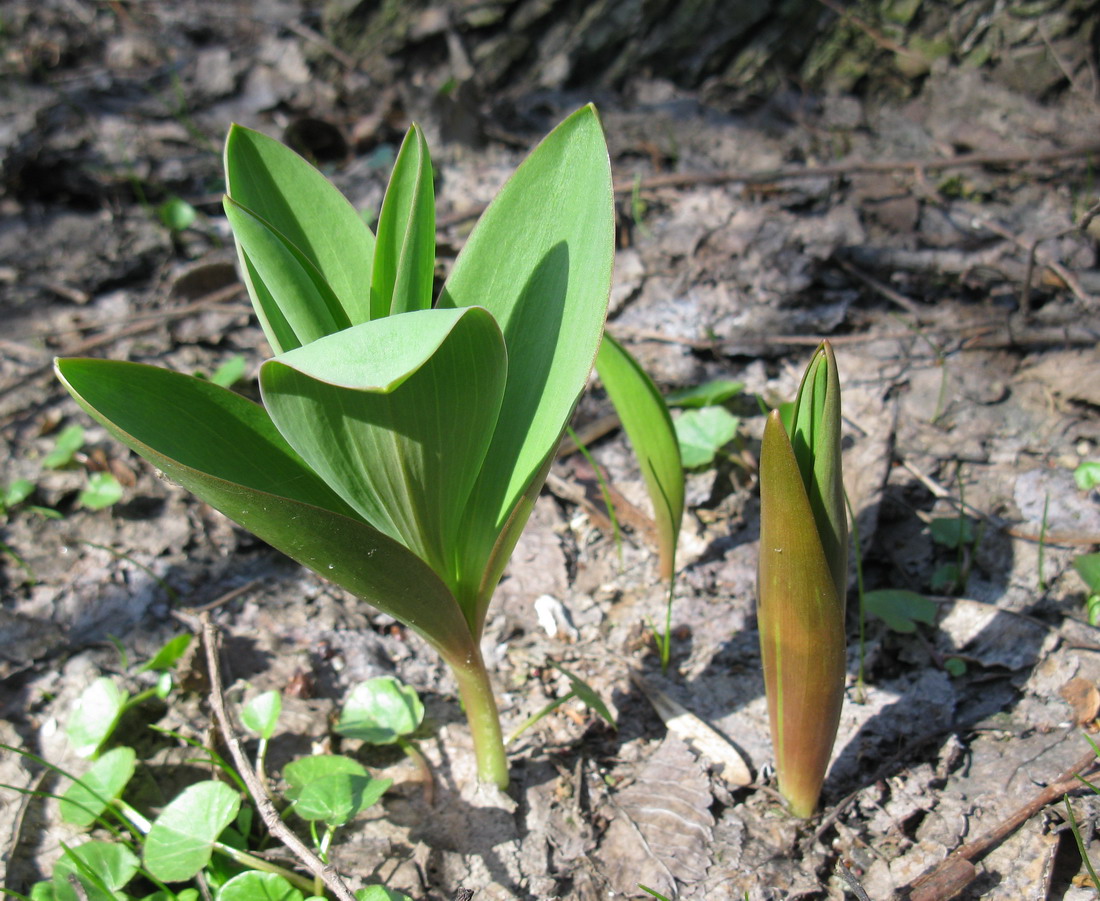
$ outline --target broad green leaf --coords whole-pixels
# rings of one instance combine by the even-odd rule
[[[681,452],[673,424],[664,401],[652,381],[633,357],[609,335],[605,333],[596,363],[596,367],[638,458],[643,476],[654,510],[660,545],[660,564],[662,578],[672,578],[675,565],[675,551],[684,511],[684,478]]]
[[[352,323],[337,296],[312,261],[287,239],[253,211],[228,196],[222,202],[243,259],[247,260],[249,280],[253,285],[258,278],[268,293],[253,295],[260,301],[272,298],[278,310],[257,307],[257,312],[274,333],[266,335],[276,352],[286,351],[347,327]],[[289,336],[279,324],[280,316],[290,330]]]
[[[191,633],[183,633],[167,641],[148,662],[139,668],[138,672],[155,671],[163,671],[172,668],[179,660],[187,650],[193,637]]]
[[[58,436],[50,453],[43,458],[42,465],[44,469],[55,469],[66,465],[71,462],[75,453],[83,446],[85,434],[83,427],[76,424],[65,428]]]
[[[699,409],[687,409],[674,423],[684,468],[691,469],[706,466],[713,462],[718,451],[732,440],[736,435],[740,420],[721,406],[710,406]]]
[[[77,901],[79,895],[69,881],[70,874],[76,876],[85,889],[88,901],[112,901],[126,897],[119,892],[136,874],[139,867],[139,860],[125,845],[104,841],[91,841],[78,846],[68,848],[54,866],[52,879],[55,901]]]
[[[956,549],[961,545],[972,544],[975,538],[973,523],[969,517],[959,516],[953,517],[935,518],[929,522],[929,528],[933,541],[951,549]]]
[[[281,695],[277,690],[270,690],[256,696],[243,706],[240,713],[242,724],[248,729],[266,740],[271,738],[274,733],[282,708]]]
[[[1075,569],[1088,586],[1090,591],[1094,593],[1100,593],[1100,553],[1092,553],[1077,556],[1072,563]]]
[[[352,773],[334,773],[309,782],[303,787],[295,799],[293,809],[298,816],[308,821],[322,821],[332,827],[341,826],[377,802],[392,784],[392,779],[376,779],[367,775],[359,775]]]
[[[299,797],[303,789],[312,782],[337,774],[344,774],[364,777],[368,775],[366,768],[355,760],[342,755],[314,755],[296,759],[284,767],[283,776],[289,787],[284,794],[287,799],[293,801]]]
[[[703,384],[674,391],[665,396],[665,401],[668,407],[689,408],[695,408],[719,405],[741,393],[745,386],[743,382],[725,379],[718,379]]]
[[[480,472],[497,417],[507,367],[504,342],[490,313],[477,307],[457,310],[423,310],[386,317],[332,335],[265,363],[259,376],[265,406],[284,437],[322,478],[369,523],[411,549],[454,587],[454,562],[460,526],[472,488]]]
[[[797,459],[778,411],[773,411],[766,421],[760,457],[761,510],[758,575],[758,620],[770,718],[781,790],[788,799],[802,799],[795,813],[808,817],[816,802],[828,763],[840,715],[846,665],[843,597],[839,597]]]
[[[911,633],[915,631],[917,621],[930,625],[935,622],[937,608],[935,603],[917,592],[901,589],[882,589],[864,593],[864,604],[865,610],[883,620],[890,629],[900,633]]]
[[[121,688],[110,677],[99,677],[87,688],[76,701],[70,715],[66,731],[75,753],[82,757],[93,757],[113,731],[129,696],[127,692]]]
[[[71,358],[57,361],[55,371],[80,405],[117,438],[177,482],[278,549],[418,631],[451,660],[468,652],[471,638],[463,616],[450,591],[428,565],[391,538],[361,520],[288,446],[262,407],[212,383],[141,364]]]
[[[105,809],[111,801],[119,796],[134,773],[136,754],[130,747],[119,747],[109,751],[99,758],[79,780],[74,782],[64,793],[59,806],[61,818],[64,822],[83,827],[90,826]]]
[[[378,222],[371,290],[371,318],[430,308],[432,302],[435,254],[435,208],[432,166],[427,144],[420,128],[414,123],[403,141],[388,185]]]
[[[356,685],[350,692],[341,712],[335,731],[339,734],[377,745],[394,743],[400,737],[413,733],[421,724],[424,714],[424,707],[415,689],[399,682],[393,677],[386,676],[371,679]]]
[[[315,167],[280,142],[252,130],[235,125],[230,129],[225,148],[225,162],[228,195],[236,202],[251,210],[306,257],[336,295],[350,323],[357,324],[369,320],[371,274],[375,243],[373,235],[353,206]]]
[[[589,105],[567,118],[536,148],[505,185],[482,216],[457,259],[437,304],[442,308],[479,305],[488,309],[501,327],[511,364],[500,418],[480,478],[468,506],[460,579],[479,596],[475,619],[479,627],[494,584],[490,576],[502,569],[527,515],[517,507],[544,473],[591,369],[603,330],[614,251],[614,211],[609,158],[596,110]]]
[[[123,492],[122,486],[114,475],[108,472],[96,472],[89,476],[86,486],[78,496],[78,503],[85,508],[92,510],[100,510],[115,504],[122,498]]]
[[[215,842],[223,830],[233,822],[240,806],[240,798],[237,792],[223,782],[205,781],[188,786],[168,804],[153,823],[144,843],[143,857],[145,866],[154,877],[166,882],[176,882],[190,879],[207,865]]]
[[[304,895],[279,874],[255,871],[246,871],[235,876],[225,883],[215,896],[216,901],[304,901]]]

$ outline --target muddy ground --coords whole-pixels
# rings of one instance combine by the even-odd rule
[[[338,837],[333,860],[354,886],[380,881],[418,898],[575,899],[638,896],[637,882],[689,899],[845,898],[842,865],[874,900],[899,896],[951,851],[995,829],[1086,753],[1100,703],[1100,633],[1086,622],[1085,589],[1071,561],[1100,544],[1100,498],[1075,486],[1074,467],[1100,455],[1100,219],[1091,219],[1100,137],[1095,55],[1037,92],[999,80],[983,66],[942,58],[895,90],[810,91],[791,81],[754,104],[723,105],[648,71],[597,89],[527,88],[488,99],[449,84],[438,66],[398,83],[382,84],[326,39],[311,4],[77,3],[5,4],[0,129],[4,155],[0,229],[0,483],[30,478],[36,490],[0,522],[0,740],[80,772],[63,730],[73,701],[97,675],[115,674],[134,691],[146,684],[121,659],[143,660],[208,606],[227,643],[231,700],[276,687],[287,695],[271,769],[314,748],[355,754],[396,782],[381,802]],[[506,798],[475,789],[469,738],[449,673],[419,638],[294,565],[163,479],[85,418],[49,374],[53,355],[95,354],[205,373],[243,354],[246,395],[267,349],[235,273],[231,241],[221,209],[220,143],[231,120],[300,142],[363,211],[377,210],[396,144],[411,118],[424,125],[438,170],[441,274],[461,245],[472,218],[542,133],[588,99],[598,102],[620,186],[620,236],[609,326],[667,391],[728,377],[746,385],[729,407],[741,420],[737,439],[711,464],[691,473],[674,603],[672,668],[662,676],[646,623],[664,619],[640,473],[616,429],[591,442],[617,493],[627,532],[620,557],[599,506],[592,471],[576,454],[561,457],[501,585],[485,638],[506,731],[569,688],[555,661],[586,679],[618,717],[618,730],[570,702],[522,736],[512,750],[513,782]],[[858,522],[866,589],[909,588],[935,600],[935,621],[906,634],[868,616],[862,647],[852,566],[849,690],[819,818],[803,824],[784,816],[768,783],[769,743],[753,608],[758,509],[754,463],[763,421],[756,399],[788,400],[819,337],[833,340],[844,388],[846,484]],[[1054,805],[990,844],[960,898],[1093,898],[1063,808]],[[420,745],[435,771],[437,795],[429,808],[412,764],[333,737],[330,718],[352,684],[393,672],[424,696],[430,724]],[[25,893],[76,836],[51,803],[0,789],[0,874],[6,887]],[[207,741],[211,716],[202,688],[186,681],[168,705],[143,708],[130,740],[151,721]],[[732,742],[752,781],[665,722],[650,699],[660,691]],[[1,754],[0,783],[48,792],[58,782],[30,758]],[[122,501],[98,511],[80,506],[78,495],[93,471],[112,471],[124,486]],[[81,423],[87,442],[70,467],[42,469],[60,429]],[[1100,800],[1078,791],[1072,808],[1094,861]],[[966,515],[972,538],[954,549],[933,540],[929,522]],[[187,229],[170,231],[157,209],[176,196],[198,212]],[[578,427],[610,411],[597,383],[578,406]],[[180,752],[143,740],[161,779]]]

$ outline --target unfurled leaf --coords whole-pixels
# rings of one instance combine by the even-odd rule
[[[350,692],[342,710],[335,731],[339,734],[377,745],[394,743],[401,737],[412,734],[421,724],[424,714],[423,705],[415,689],[387,676],[375,678],[358,684]]]
[[[108,677],[99,677],[81,695],[75,703],[70,715],[66,732],[76,754],[82,757],[90,757],[95,755],[114,729],[129,697],[128,693]]]
[[[164,671],[172,668],[186,652],[191,643],[193,636],[188,633],[183,633],[167,641],[148,662],[139,668],[138,672],[154,671],[155,672]]]
[[[54,866],[52,880],[55,901],[117,901],[118,893],[137,873],[139,866],[138,858],[125,846],[119,843],[102,841],[91,841],[75,847],[68,847]],[[79,896],[70,881],[70,875],[79,880],[86,897]]]
[[[349,758],[338,755],[318,755],[299,759],[287,765],[283,774],[289,786],[286,797],[294,802],[294,810],[302,819],[325,822],[329,827],[342,825],[359,813],[374,804],[391,785],[393,780],[371,778],[363,766]]]
[[[283,777],[289,786],[284,796],[292,802],[298,798],[303,788],[311,782],[339,773],[367,777],[367,770],[363,765],[348,757],[341,755],[313,755],[294,760],[284,768]]]
[[[130,748],[120,746],[105,753],[76,781],[64,792],[59,808],[62,821],[81,827],[90,826],[107,807],[109,803],[120,795],[132,776],[135,768],[136,753]]]
[[[93,510],[103,509],[116,503],[122,498],[123,492],[122,486],[114,475],[108,472],[99,472],[91,474],[85,487],[78,496],[78,503],[85,508]]]
[[[42,459],[42,466],[46,469],[55,469],[65,466],[71,462],[76,452],[80,450],[84,443],[85,432],[81,426],[73,425],[65,428],[56,439],[53,450]]]
[[[208,864],[215,842],[224,829],[234,822],[240,805],[240,798],[237,792],[222,782],[207,781],[194,784],[186,788],[167,805],[153,823],[144,843],[143,857],[145,866],[154,877],[166,882],[176,882],[190,879]]]
[[[884,589],[866,592],[864,596],[864,606],[866,611],[884,621],[889,628],[900,633],[911,633],[915,631],[917,622],[933,625],[935,621],[937,608],[935,603],[916,592],[900,589]]]
[[[642,473],[654,510],[660,545],[660,564],[662,578],[671,579],[675,569],[675,552],[684,511],[684,465],[681,460],[681,450],[668,409],[652,381],[632,356],[609,335],[605,334],[596,363],[598,372],[638,458]]]
[[[304,901],[303,893],[288,882],[284,877],[274,873],[254,871],[246,871],[235,876],[225,883],[218,891],[215,897],[216,901]]]
[[[1100,461],[1087,461],[1078,465],[1074,471],[1074,479],[1079,490],[1088,491],[1100,485]]]
[[[243,706],[240,713],[242,724],[248,729],[267,741],[273,736],[282,708],[281,694],[275,690],[270,690],[256,696]]]
[[[718,451],[731,441],[736,435],[740,420],[721,406],[709,406],[704,408],[687,410],[674,422],[684,468],[695,469],[712,463]]]

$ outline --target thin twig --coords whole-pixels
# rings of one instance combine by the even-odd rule
[[[202,633],[210,680],[210,700],[225,743],[265,825],[271,834],[279,840],[317,877],[321,879],[340,901],[357,901],[333,865],[324,863],[281,819],[271,800],[264,791],[255,771],[244,752],[226,711],[220,663],[219,632],[207,613],[202,614]]]
[[[944,875],[956,871],[960,860],[970,862],[983,856],[1004,840],[1034,815],[1067,793],[1084,787],[1078,777],[1097,765],[1096,752],[1091,749],[1070,768],[1061,774],[1054,783],[1047,786],[993,828],[978,838],[958,848],[931,870],[919,877],[912,885],[911,901],[928,901],[948,895],[940,894],[940,881]],[[956,887],[965,888],[965,883]]]
[[[849,890],[861,901],[871,901],[870,897],[843,860],[838,860],[836,870],[846,884]]]
[[[986,166],[1006,166],[1055,162],[1100,153],[1100,140],[1059,150],[1037,153],[996,154],[974,153],[939,159],[857,161],[812,167],[787,167],[769,170],[724,170],[708,173],[666,173],[637,180],[633,177],[616,179],[614,187],[615,194],[626,196],[638,190],[738,183],[750,185],[819,177],[836,177],[862,174],[935,171]],[[477,217],[486,209],[487,203],[443,215],[437,219],[437,228],[441,230]]]

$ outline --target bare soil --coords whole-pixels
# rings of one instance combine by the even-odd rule
[[[232,701],[275,687],[287,695],[270,769],[318,748],[353,754],[396,781],[381,803],[340,835],[333,860],[354,886],[380,880],[419,899],[590,899],[639,895],[638,882],[686,899],[853,898],[852,879],[873,899],[910,896],[914,881],[956,850],[996,829],[1083,756],[1100,707],[1100,632],[1085,621],[1085,589],[1071,561],[1100,544],[1100,497],[1077,489],[1072,469],[1100,455],[1100,279],[1095,171],[1100,139],[1096,57],[1051,56],[1063,66],[1034,91],[976,63],[945,56],[885,94],[853,82],[849,92],[801,90],[788,80],[751,107],[674,83],[647,69],[592,89],[523,84],[487,100],[405,55],[400,79],[386,84],[324,38],[313,4],[274,0],[253,4],[12,2],[1,13],[0,200],[0,483],[32,478],[36,493],[0,523],[0,741],[80,772],[63,730],[73,700],[99,674],[144,687],[119,658],[143,659],[208,607],[225,635]],[[617,715],[617,731],[572,702],[523,735],[511,750],[513,781],[506,798],[477,788],[467,730],[449,673],[418,637],[293,564],[169,483],[90,424],[49,374],[53,355],[99,354],[208,374],[238,353],[247,360],[246,394],[267,349],[238,280],[221,204],[220,141],[234,120],[306,147],[361,210],[377,210],[396,145],[411,118],[424,125],[438,170],[441,273],[462,243],[473,217],[542,133],[589,98],[599,104],[621,193],[620,242],[609,324],[666,391],[724,377],[744,381],[739,437],[712,466],[691,474],[673,611],[673,665],[662,675],[647,624],[665,619],[641,478],[625,438],[614,428],[591,441],[615,491],[627,535],[619,557],[591,470],[578,455],[562,455],[500,587],[485,639],[506,731],[569,689],[554,661],[585,678]],[[859,532],[866,589],[907,588],[935,599],[936,622],[902,634],[872,616],[860,627],[852,566],[849,692],[819,817],[805,824],[784,815],[768,782],[770,747],[753,609],[758,510],[754,463],[763,422],[755,396],[774,404],[792,397],[808,355],[822,335],[836,347],[845,398],[845,477]],[[976,853],[959,898],[1094,898],[1061,805],[1044,807]],[[430,728],[421,743],[438,784],[430,807],[411,763],[334,737],[330,719],[352,684],[392,672],[425,697]],[[64,842],[79,841],[50,803],[0,788],[0,879],[20,893],[49,874]],[[181,752],[144,736],[147,722],[213,741],[201,680],[185,680],[169,705],[143,709],[123,737],[146,748],[150,771],[167,786]],[[661,718],[659,692],[719,732],[735,753],[725,759]],[[58,781],[30,757],[0,753],[0,784],[52,791]],[[90,471],[111,470],[126,487],[122,502],[98,512],[76,502]],[[76,466],[54,471],[40,466],[60,428],[76,422],[89,430]],[[968,515],[975,539],[956,550],[933,541],[930,521]],[[1072,809],[1094,861],[1100,798],[1077,790]],[[199,217],[180,233],[163,226],[156,209],[171,196],[187,200]],[[577,409],[582,429],[611,410],[597,383]],[[28,509],[32,503],[61,511],[49,520]]]

